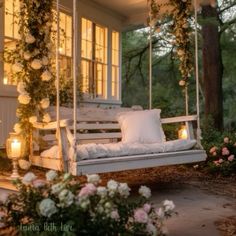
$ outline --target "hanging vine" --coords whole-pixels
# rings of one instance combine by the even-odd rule
[[[30,135],[32,128],[32,123],[38,121],[49,123],[51,119],[47,111],[50,104],[49,97],[53,85],[53,81],[55,78],[52,68],[52,41],[51,43],[52,35],[52,23],[53,19],[52,14],[53,0],[20,0],[20,7],[18,16],[18,20],[20,39],[17,43],[14,50],[9,50],[4,52],[4,60],[12,65],[13,76],[17,82],[17,90],[19,94],[18,98],[19,104],[16,115],[19,119],[19,122],[15,124],[14,129],[16,133],[24,135],[26,138]]]
[[[187,82],[189,77],[190,77],[193,70],[193,56],[191,52],[191,41],[190,39],[192,30],[190,26],[191,12],[191,0],[170,0],[169,3],[162,5],[165,6],[169,6],[171,10],[168,13],[169,16],[171,16],[172,22],[170,26],[170,32],[174,36],[174,40],[173,44],[176,50],[176,56],[179,60],[179,69],[182,78],[179,82],[179,86],[187,86]],[[147,0],[150,7],[150,11],[149,15],[152,16],[152,21],[156,23],[157,18],[161,16],[158,15],[160,6],[161,5],[157,5],[156,0]]]

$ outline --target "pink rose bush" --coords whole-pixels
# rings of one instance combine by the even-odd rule
[[[114,180],[109,180],[106,186],[99,186],[101,181],[99,175],[87,175],[87,182],[83,184],[80,183],[68,173],[59,175],[56,171],[51,170],[46,173],[45,179],[40,179],[31,172],[27,173],[22,180],[16,179],[14,183],[18,190],[18,194],[12,194],[4,196],[0,199],[0,228],[13,226],[20,235],[30,235],[43,233],[43,235],[95,235],[99,236],[107,235],[112,236],[125,235],[129,236],[136,235],[144,235],[148,236],[155,235],[165,235],[166,230],[164,226],[165,220],[173,215],[175,206],[172,201],[166,200],[161,205],[157,206],[150,202],[151,190],[145,186],[139,187],[139,197],[130,198],[131,190],[127,183],[120,183]],[[48,224],[55,233],[49,232],[45,228]]]
[[[228,137],[224,137],[222,144],[217,146],[212,146],[209,150],[208,152],[207,165],[209,168],[210,172],[224,175],[225,176],[231,175],[236,173],[236,161],[235,157],[236,153],[236,148],[235,141],[232,140]]]

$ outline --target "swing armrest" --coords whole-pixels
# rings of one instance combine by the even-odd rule
[[[174,123],[189,122],[196,121],[197,119],[197,115],[191,115],[189,116],[182,116],[176,117],[166,118],[162,118],[161,121],[162,124],[169,124]]]
[[[37,129],[44,130],[53,130],[57,129],[57,121],[53,121],[55,122],[44,123],[38,122],[33,123],[33,127]],[[60,128],[67,127],[71,125],[73,124],[71,123],[73,123],[71,119],[62,119],[61,121],[60,119],[59,126]]]

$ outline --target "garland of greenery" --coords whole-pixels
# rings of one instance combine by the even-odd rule
[[[19,93],[18,99],[19,103],[17,110],[17,117],[19,118],[19,122],[15,124],[14,128],[15,132],[22,135],[26,138],[30,136],[32,128],[32,123],[37,121],[49,123],[51,119],[47,111],[50,104],[49,98],[55,78],[52,68],[52,44],[51,39],[53,17],[52,16],[53,0],[20,0],[20,9],[18,19],[20,38],[16,45],[15,49],[11,51],[5,52],[5,59],[7,62],[12,64],[13,75],[17,83],[17,90]]]
[[[193,59],[192,61],[193,56],[191,52],[191,42],[190,38],[191,34],[191,28],[189,23],[191,16],[191,0],[170,0],[168,4],[164,4],[164,6],[169,5],[171,9],[169,14],[172,18],[171,31],[175,38],[174,43],[176,50],[176,56],[179,60],[179,70],[183,79],[179,83],[180,86],[187,86],[187,82],[189,77],[190,77],[193,70]],[[150,16],[158,18],[157,11],[157,5],[156,0],[148,0],[151,9]]]

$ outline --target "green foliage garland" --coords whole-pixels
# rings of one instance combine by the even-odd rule
[[[50,106],[49,97],[50,93],[55,77],[52,70],[52,44],[51,39],[53,17],[52,16],[53,0],[20,0],[20,10],[18,15],[18,19],[20,39],[17,43],[15,49],[11,51],[6,51],[4,56],[6,61],[12,64],[13,75],[17,82],[17,86],[19,106],[17,110],[17,116],[19,119],[19,123],[15,124],[14,128],[15,132],[24,135],[25,137],[29,137],[32,127],[32,123],[36,121],[50,122],[50,116],[47,112],[47,108]]]
[[[191,31],[192,31],[190,26],[189,21],[191,17],[191,0],[170,0],[170,4],[173,8],[171,12],[173,19],[173,23],[171,27],[172,29],[173,34],[175,37],[175,41],[174,45],[176,46],[177,57],[178,57],[180,61],[179,68],[180,73],[181,72],[182,78],[183,80],[179,82],[181,86],[185,86],[188,79],[191,75],[191,73],[193,69],[193,59],[192,61],[193,56],[190,49],[191,49],[191,39],[190,41]]]
[[[190,77],[193,70],[193,59],[192,61],[193,56],[191,52],[191,41],[190,39],[192,30],[189,23],[191,16],[191,0],[170,0],[169,4],[158,5],[156,0],[147,0],[150,7],[150,19],[149,23],[151,26],[155,26],[155,21],[156,23],[159,16],[159,12],[161,7],[169,6],[171,10],[164,15],[167,16],[171,16],[172,20],[172,24],[170,26],[170,30],[174,37],[174,45],[176,49],[176,57],[180,60],[179,66],[179,70],[183,79],[179,82],[180,86],[186,86],[188,78]]]

